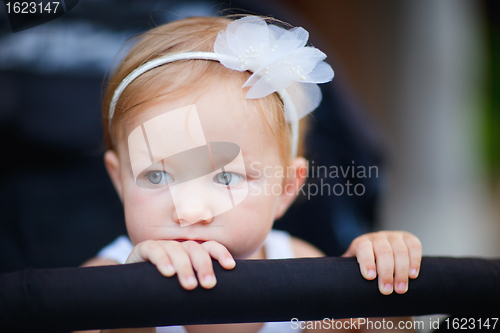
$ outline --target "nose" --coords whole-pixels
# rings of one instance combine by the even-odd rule
[[[197,223],[208,224],[212,222],[214,217],[214,213],[210,203],[211,202],[210,191],[206,189],[206,186],[203,186],[204,180],[201,176],[200,178],[179,184],[170,187],[175,208],[172,214],[172,218],[174,222],[179,223],[181,227],[192,225]]]
[[[198,223],[205,224],[210,224],[213,220],[213,216],[202,214],[198,211],[194,211],[194,209],[188,210],[180,209],[176,207],[172,214],[173,221],[177,223],[182,227],[192,225]]]

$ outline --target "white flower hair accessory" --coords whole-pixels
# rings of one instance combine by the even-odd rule
[[[214,52],[189,52],[166,55],[147,62],[134,70],[123,80],[115,91],[110,104],[109,119],[110,125],[115,110],[116,104],[122,92],[135,78],[148,71],[161,65],[180,60],[190,60],[194,59],[218,61],[227,68],[238,71],[249,71],[253,73],[241,88],[250,87],[246,95],[248,99],[262,98],[277,91],[283,102],[285,111],[285,118],[291,126],[292,136],[292,157],[296,156],[298,141],[298,123],[299,119],[311,112],[319,105],[322,97],[321,92],[317,84],[331,81],[334,75],[333,71],[329,64],[323,61],[327,57],[324,53],[313,47],[305,46],[309,36],[308,32],[300,27],[288,30],[274,25],[268,25],[263,18],[255,16],[248,16],[230,23],[224,31],[219,32],[214,45]]]

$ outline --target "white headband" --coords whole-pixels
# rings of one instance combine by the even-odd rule
[[[114,115],[116,104],[124,89],[135,79],[142,74],[156,67],[179,60],[208,60],[217,61],[226,67],[238,71],[249,71],[253,73],[242,87],[251,87],[245,96],[250,99],[261,98],[277,91],[284,104],[286,121],[291,124],[292,140],[292,156],[295,157],[297,153],[299,130],[299,119],[311,112],[318,106],[321,100],[321,92],[317,84],[331,81],[333,77],[333,71],[329,65],[323,61],[327,56],[314,47],[305,47],[309,36],[307,31],[302,28],[295,28],[288,30],[272,25],[268,25],[262,18],[254,16],[248,16],[230,23],[224,31],[219,32],[214,45],[214,52],[189,52],[165,55],[150,61],[140,66],[130,73],[120,84],[114,92],[109,111],[109,126]]]

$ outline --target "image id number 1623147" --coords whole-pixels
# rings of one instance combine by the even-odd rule
[[[490,329],[495,330],[496,328],[497,322],[499,318],[448,318],[444,321],[446,324],[446,329],[452,329],[456,330],[460,329],[469,330],[486,330]]]
[[[47,2],[46,3],[42,2],[12,2],[8,1],[5,3],[8,14],[14,13],[15,14],[45,14],[56,13],[59,7],[60,3],[59,1]]]

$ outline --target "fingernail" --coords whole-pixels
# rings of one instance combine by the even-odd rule
[[[197,283],[197,281],[195,277],[194,276],[190,276],[186,278],[186,284],[189,285],[196,285]]]
[[[411,275],[415,277],[416,275],[417,277],[417,269],[413,268],[412,270],[411,268]]]
[[[232,258],[227,258],[225,261],[225,263],[229,266],[235,266],[236,263],[235,262]]]
[[[165,269],[165,273],[169,276],[171,276],[175,274],[175,270],[173,266],[169,264],[170,265],[165,266],[164,271]]]
[[[204,277],[203,282],[204,280],[204,285],[207,286],[211,287],[215,286],[216,282],[215,276],[211,275],[208,275]]]
[[[402,282],[398,284],[398,290],[401,291],[406,291],[407,287],[407,284]]]
[[[375,271],[373,269],[369,269],[371,270],[368,270],[367,275],[368,278],[374,278],[376,274],[375,275]]]
[[[392,291],[392,284],[388,283],[384,285],[384,290],[387,291]]]

